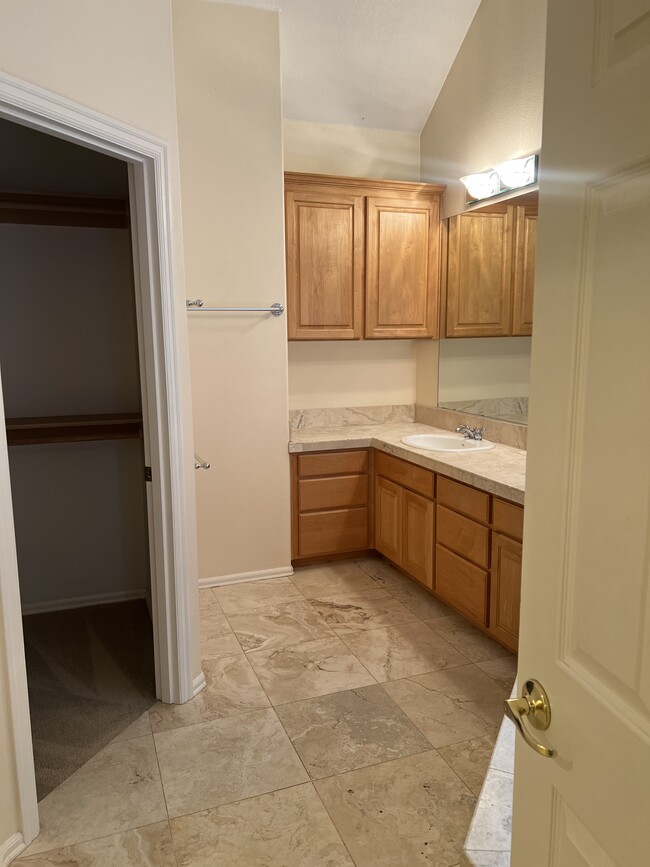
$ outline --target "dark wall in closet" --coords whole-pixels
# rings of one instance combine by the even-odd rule
[[[0,223],[0,367],[6,419],[126,414],[135,417],[141,413],[130,232],[128,228]],[[23,610],[52,610],[94,600],[98,602],[144,595],[149,583],[142,447],[136,424],[133,438],[12,445],[9,450]],[[125,163],[5,121],[0,121],[0,190],[5,192],[128,199],[128,177]]]

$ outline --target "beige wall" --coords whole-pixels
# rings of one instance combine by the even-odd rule
[[[2,5],[2,26],[0,30],[0,57],[3,71],[157,136],[168,143],[173,215],[172,240],[175,257],[174,283],[177,288],[177,324],[176,333],[184,399],[180,408],[189,464],[191,460],[192,438],[186,323],[182,244],[179,218],[180,208],[170,6],[167,0],[114,0],[110,3],[89,3],[85,0],[60,0],[56,3],[43,3],[38,0],[5,0]],[[6,766],[12,747],[7,742],[7,733],[0,720],[0,843],[17,829],[17,795],[11,766]],[[185,495],[189,552],[188,574],[194,576],[196,567],[192,529],[194,525],[194,480],[191,476]],[[0,706],[6,714],[8,702],[6,684],[0,681]],[[5,671],[4,643],[0,641],[0,672]],[[0,490],[3,510],[8,506],[8,489]],[[194,650],[194,670],[199,673],[198,640]]]
[[[438,366],[440,341],[436,340],[417,341],[416,354],[416,403],[423,406],[434,407],[438,405]]]
[[[420,180],[420,143],[419,134],[350,126],[312,123],[285,120],[283,124],[285,170],[290,171],[333,174],[361,177],[414,181]]]
[[[200,296],[212,306],[265,306],[284,299],[283,185],[278,14],[261,10],[189,0],[174,3],[174,30],[185,249],[188,297]],[[199,540],[199,576],[206,578],[290,567],[290,535],[286,319],[254,314],[195,314],[189,317],[196,450],[211,463],[210,471],[196,473]]]
[[[540,149],[542,138],[542,109],[546,13],[546,0],[484,0],[479,7],[421,135],[421,180],[448,183],[444,204],[445,217],[464,210],[465,191],[457,179],[466,174],[483,170],[503,160],[529,154]]]
[[[291,409],[394,404],[410,404],[415,403],[416,341],[315,341],[293,342],[289,344],[289,405]],[[415,134],[338,125],[284,121],[284,170],[371,178],[419,181],[419,136]]]
[[[290,409],[339,407],[344,406],[371,406],[393,404],[413,404],[415,400],[415,366],[414,341],[369,341],[332,341],[294,342],[289,345],[289,365]]]

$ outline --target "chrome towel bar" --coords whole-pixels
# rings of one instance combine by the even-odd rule
[[[199,298],[194,300],[186,300],[186,306],[189,312],[262,312],[269,313],[276,317],[281,316],[285,309],[283,305],[277,302],[268,307],[205,307],[203,300]]]
[[[194,456],[195,465],[195,470],[202,469],[206,470],[210,468],[210,463],[204,460],[195,453]]]

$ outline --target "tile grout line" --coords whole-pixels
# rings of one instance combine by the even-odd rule
[[[150,822],[120,831],[116,831],[97,837],[79,840],[75,842],[62,845],[55,846],[51,849],[45,850],[32,854],[27,854],[27,850],[38,838],[38,837],[24,849],[20,856],[10,863],[20,864],[21,862],[30,863],[25,860],[48,855],[59,850],[102,841],[146,828],[161,824],[167,824],[170,819],[162,819],[156,822]]]
[[[276,715],[292,747],[305,771],[308,778],[308,783],[321,803],[329,819],[345,850],[348,854],[352,863],[356,867],[356,862],[352,856],[333,818],[330,814],[320,795],[308,770],[302,758],[295,747],[287,730],[282,720],[276,712]]]

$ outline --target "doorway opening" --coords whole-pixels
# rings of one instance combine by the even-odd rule
[[[173,252],[179,231],[173,205],[177,193],[166,142],[133,127],[29,83],[0,72],[0,118],[118,160],[127,166],[134,288],[137,325],[144,460],[148,469],[146,489],[150,575],[150,604],[156,697],[165,702],[184,703],[205,685],[191,626],[194,595],[188,572],[194,559],[191,532],[193,467],[189,413],[184,410],[181,384],[185,378],[185,348],[179,337],[180,299],[184,297],[182,270],[175,264]],[[8,686],[7,705],[10,716],[20,814],[20,831],[12,845],[17,852],[37,836],[39,828],[22,619],[22,606],[9,463],[9,449],[4,429],[0,429],[0,605],[2,654],[6,662]],[[0,407],[4,404],[0,369]]]
[[[147,511],[138,340],[130,220],[128,167],[123,161],[0,118],[0,248],[4,277],[0,290],[0,354],[28,680],[31,725],[38,799],[42,799],[156,702]]]

